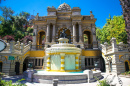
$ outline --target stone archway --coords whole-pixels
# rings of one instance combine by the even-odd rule
[[[41,30],[38,32],[37,41],[37,49],[42,49],[44,47],[46,39],[46,36],[45,31]]]
[[[68,40],[69,38],[69,43],[71,43],[71,31],[69,29],[65,28],[63,29],[67,30],[65,32],[67,35]],[[60,37],[60,32],[62,32],[63,28],[61,28],[60,30],[59,28],[58,35],[58,40]]]
[[[102,72],[106,72],[105,61],[103,57],[101,55],[100,60],[100,69]]]
[[[83,37],[84,45],[85,48],[92,48],[92,35],[91,31],[87,30],[86,29],[83,33]]]

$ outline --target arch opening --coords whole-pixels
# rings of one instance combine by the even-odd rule
[[[83,39],[85,48],[87,48],[91,49],[92,47],[92,41],[91,32],[89,31],[84,31],[83,35]]]
[[[52,38],[53,35],[53,26],[54,25],[50,24],[50,37],[49,42],[53,42],[52,41],[53,36]]]
[[[77,22],[76,27],[76,42],[79,42],[79,26]]]
[[[125,71],[129,71],[129,65],[127,61],[125,61]]]
[[[101,61],[100,64],[100,69],[102,72],[106,72],[105,61],[103,57],[101,57],[100,60]]]
[[[45,32],[44,31],[40,31],[38,34],[38,36],[37,40],[38,38],[37,49],[43,49],[45,44],[45,39],[46,41],[45,37],[46,38]]]
[[[69,43],[71,43],[71,33],[69,29],[65,28],[66,31],[65,32],[67,36],[67,37],[69,40],[68,44]],[[60,38],[60,34],[63,30],[63,28],[61,28],[58,32],[58,40]],[[58,42],[58,41],[57,40],[57,42]]]

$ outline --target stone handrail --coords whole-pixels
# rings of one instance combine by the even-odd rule
[[[18,41],[15,45],[15,42],[14,41],[10,43],[7,43],[7,46],[4,51],[0,52],[1,53],[8,53],[17,54],[21,54],[26,53],[29,49],[30,51],[31,42],[28,43],[30,44],[24,45],[22,42],[21,45]]]
[[[107,52],[111,52],[113,48],[112,46],[109,46],[106,48]]]
[[[128,51],[128,44],[119,44],[117,45],[118,51]]]
[[[111,45],[107,45],[109,44],[105,42],[104,44],[100,44],[101,47],[100,48],[104,54],[108,54],[116,52],[128,52],[128,44],[124,44],[121,42],[118,44],[116,44],[116,39],[114,38],[112,38],[111,43]]]

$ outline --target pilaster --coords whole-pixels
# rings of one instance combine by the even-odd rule
[[[76,25],[77,24],[73,23],[73,43],[77,42],[76,41]]]
[[[65,53],[60,53],[61,59],[61,71],[63,71],[64,73],[65,69]]]
[[[33,49],[36,49],[36,42],[37,44],[36,40],[37,30],[35,27],[33,34],[33,41],[32,46],[33,44]]]
[[[77,23],[79,24],[79,42],[82,43],[82,32],[81,23]]]
[[[75,68],[78,72],[79,70],[79,58],[80,54],[76,54],[75,61]]]
[[[55,24],[53,24],[53,33],[52,38],[52,42],[55,42],[55,31],[56,33],[55,28]]]
[[[51,60],[50,55],[46,55],[48,56],[47,61],[47,71],[50,71],[51,69],[51,67],[50,58]]]
[[[46,42],[49,42],[50,40],[50,24],[47,24],[47,31],[46,38]]]
[[[22,74],[23,72],[23,63],[20,63],[20,68],[18,69],[20,69],[19,73]]]

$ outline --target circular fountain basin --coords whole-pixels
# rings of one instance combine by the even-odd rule
[[[33,74],[33,82],[44,83],[48,84],[52,84],[53,83],[53,79],[58,79],[58,83],[61,84],[69,84],[82,83],[86,83],[88,81],[88,77],[87,73],[83,73],[82,71],[78,72],[50,72],[42,71],[38,71],[38,72]],[[99,71],[97,72],[93,72],[93,75],[97,77],[99,80],[102,76],[101,75],[101,72]],[[94,78],[92,79],[91,80],[91,81],[95,81],[95,78]]]

